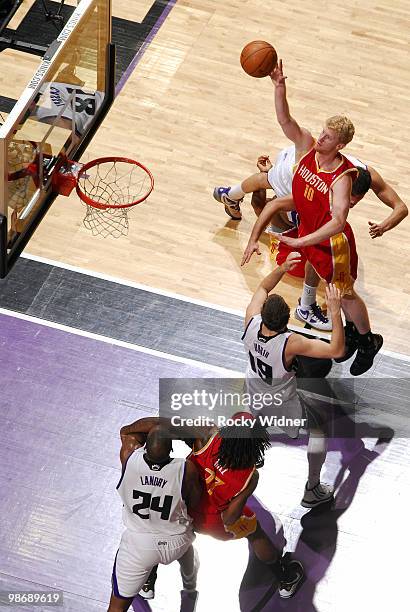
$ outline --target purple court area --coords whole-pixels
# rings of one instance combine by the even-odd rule
[[[0,536],[0,590],[14,589],[37,590],[57,589],[64,591],[64,606],[54,609],[75,612],[107,611],[113,559],[122,533],[121,505],[115,489],[120,474],[118,433],[121,425],[156,412],[158,402],[158,380],[162,377],[215,377],[213,367],[188,365],[49,327],[38,323],[0,314],[0,343],[2,360],[0,506],[2,525]],[[218,550],[217,543],[197,539],[199,553],[207,549],[213,574],[203,574],[202,585],[207,585],[206,592],[200,590],[200,610],[209,609],[201,604],[216,588],[232,582],[229,609],[245,612],[267,612],[285,609],[297,612],[342,612],[345,602],[335,607],[334,592],[341,600],[347,592],[341,584],[341,576],[355,559],[361,568],[368,567],[367,581],[379,571],[372,552],[371,528],[378,534],[391,499],[400,499],[398,474],[403,472],[400,459],[408,447],[404,439],[392,448],[389,440],[379,440],[369,451],[360,440],[349,440],[342,447],[330,448],[326,469],[337,488],[335,505],[307,512],[299,506],[306,468],[305,440],[275,442],[267,455],[255,498],[249,501],[266,531],[281,547],[284,543],[283,525],[289,549],[306,565],[306,582],[292,601],[280,600],[271,571],[251,554],[248,559],[245,543],[228,543]],[[168,594],[154,600],[152,611],[178,612],[179,576],[168,586],[174,597],[167,606]],[[390,472],[391,496],[383,497],[379,484]],[[237,576],[228,566],[234,563],[233,555],[243,556],[242,569]],[[151,609],[148,604],[135,600],[134,611],[143,612]],[[375,595],[369,609],[382,611]],[[368,512],[370,499],[377,500],[377,511]],[[217,567],[222,553],[227,555],[224,568]],[[215,570],[223,579],[213,585]],[[12,606],[15,611],[27,612],[28,607]],[[191,612],[189,606],[183,605],[180,612]],[[171,569],[164,568],[163,581]],[[339,568],[334,560],[338,549]],[[51,610],[40,606],[32,610]],[[361,591],[354,598],[359,603]]]
[[[1,427],[0,513],[2,518],[0,541],[0,589],[19,588],[32,590],[50,588],[63,589],[65,601],[63,609],[72,612],[106,610],[109,598],[112,563],[122,530],[120,505],[115,489],[120,473],[118,454],[120,446],[118,432],[122,425],[154,412],[158,404],[158,378],[163,377],[191,377],[216,375],[212,368],[197,368],[5,315],[0,315],[0,339],[2,368]]]

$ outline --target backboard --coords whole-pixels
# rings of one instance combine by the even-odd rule
[[[65,157],[75,160],[79,158],[100,124],[113,100],[114,76],[114,50],[111,44],[111,0],[82,0],[58,37],[47,50],[40,65],[0,129],[0,187],[0,278],[6,276],[56,196],[52,189],[52,174]]]

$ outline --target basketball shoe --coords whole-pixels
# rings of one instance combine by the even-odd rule
[[[330,319],[326,316],[320,306],[315,302],[314,304],[307,306],[302,306],[299,298],[299,303],[295,311],[294,315],[297,320],[301,321],[310,326],[321,331],[332,331],[332,323]]]
[[[303,565],[298,560],[290,560],[290,553],[285,553],[280,562],[282,573],[278,589],[280,597],[284,599],[287,599],[293,596],[301,585],[304,580],[305,576]]]
[[[330,486],[319,482],[317,485],[310,489],[308,488],[308,484],[306,483],[304,495],[301,504],[304,507],[309,508],[313,508],[321,504],[329,502],[333,499],[333,488]]]
[[[379,334],[372,334],[368,341],[363,345],[360,341],[358,344],[357,354],[350,368],[350,373],[354,376],[358,376],[369,370],[372,366],[376,355],[382,347],[383,343],[383,337]]]
[[[225,205],[225,212],[234,220],[241,220],[242,216],[240,206],[244,198],[242,198],[239,200],[234,200],[229,197],[229,193],[230,187],[215,187],[213,194],[214,199],[221,203]]]
[[[157,577],[157,565],[152,570],[145,583],[140,589],[139,594],[143,599],[149,600],[154,599],[155,595],[155,585]]]
[[[345,340],[345,353],[342,357],[334,359],[335,362],[340,363],[345,361],[352,357],[358,348],[358,341],[359,335],[356,328],[353,323],[349,322],[344,326]]]

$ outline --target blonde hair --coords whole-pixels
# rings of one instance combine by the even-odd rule
[[[352,140],[355,132],[354,126],[350,119],[345,116],[340,115],[336,115],[326,120],[326,127],[327,127],[333,130],[338,134],[340,143],[347,144]]]

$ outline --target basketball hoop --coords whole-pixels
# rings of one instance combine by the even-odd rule
[[[118,237],[128,234],[129,224],[128,213],[131,208],[147,199],[154,187],[154,180],[152,174],[143,164],[127,158],[119,157],[105,157],[93,160],[83,165],[68,160],[58,169],[54,182],[54,187],[57,192],[67,196],[75,185],[78,196],[86,205],[86,215],[83,221],[85,227],[95,235]]]

